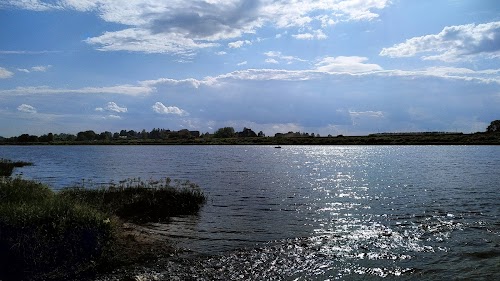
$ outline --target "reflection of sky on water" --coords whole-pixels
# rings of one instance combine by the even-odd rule
[[[21,168],[25,176],[49,181],[58,187],[87,178],[99,183],[139,177],[144,179],[166,177],[188,179],[200,185],[210,198],[198,216],[173,219],[172,224],[153,224],[151,229],[198,253],[220,254],[202,262],[204,267],[221,269],[220,276],[231,278],[240,276],[267,279],[271,276],[286,276],[299,279],[352,278],[361,275],[368,278],[411,276],[437,280],[449,273],[486,272],[493,274],[498,267],[500,238],[499,221],[500,212],[498,186],[500,155],[497,147],[423,146],[285,146],[280,150],[264,146],[132,146],[88,147],[0,147],[3,157],[35,162],[36,166]]]

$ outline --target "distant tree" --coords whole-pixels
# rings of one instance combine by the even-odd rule
[[[225,127],[219,129],[214,133],[214,137],[217,138],[227,138],[234,137],[235,135],[235,131],[233,127]]]
[[[106,132],[101,132],[98,137],[99,140],[108,141],[112,139],[113,137],[112,133],[108,131],[104,131]]]
[[[88,131],[80,132],[77,135],[76,141],[92,141],[96,139],[96,135],[94,131],[90,130],[86,130]]]
[[[239,132],[237,133],[238,137],[257,137],[257,135],[254,131],[250,129],[245,127],[242,132]]]
[[[258,136],[259,137],[265,137],[265,133],[264,135],[263,131],[259,131]]]
[[[500,120],[495,120],[494,122],[493,120],[487,128],[487,132],[491,133],[494,132],[500,132]]]
[[[76,136],[72,134],[60,133],[62,134],[58,134],[54,135],[54,140],[61,141],[74,141],[76,138]]]
[[[36,136],[32,136],[28,134],[23,134],[17,137],[17,142],[34,142],[38,141],[38,137]]]

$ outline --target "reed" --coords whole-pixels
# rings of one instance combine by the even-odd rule
[[[116,233],[116,225],[104,214],[88,206],[76,204],[56,195],[46,186],[42,184],[17,178],[13,179],[3,178],[0,183],[0,280],[27,280],[66,279],[93,268],[111,247]]]
[[[171,180],[170,178],[166,178],[158,180],[150,180],[144,181],[140,179],[129,179],[122,181],[117,184],[112,183],[105,187],[94,187],[82,186],[66,189],[60,192],[59,196],[76,203],[82,203],[87,204],[109,215],[115,215],[125,220],[136,222],[166,222],[172,216],[181,215],[196,214],[207,199],[200,188],[195,184],[188,181]]]

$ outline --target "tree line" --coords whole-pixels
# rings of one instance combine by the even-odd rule
[[[224,127],[218,129],[212,134],[207,132],[202,134],[198,131],[192,131],[185,129],[174,131],[168,129],[154,128],[149,132],[144,129],[140,131],[130,130],[122,130],[114,133],[107,131],[97,133],[92,130],[81,131],[76,134],[70,134],[64,133],[56,134],[50,133],[39,136],[35,135],[25,134],[8,138],[0,137],[0,142],[5,143],[40,143],[63,142],[91,142],[95,141],[108,142],[123,140],[182,140],[212,138],[251,138],[266,137],[262,130],[257,133],[251,129],[246,127],[241,131],[237,131],[232,127]],[[286,133],[275,133],[274,138],[319,138],[319,134],[299,132],[290,132]],[[494,120],[486,129],[485,133],[500,133],[500,120]],[[435,134],[446,135],[446,132],[437,132]],[[328,135],[329,139],[333,136]],[[391,133],[384,133],[388,135]],[[341,137],[342,135],[336,136]]]
[[[69,134],[65,133],[57,134],[50,133],[39,136],[35,135],[25,134],[8,138],[0,137],[0,141],[6,143],[39,143],[62,142],[86,142],[99,141],[106,142],[124,140],[168,140],[185,139],[208,138],[222,138],[245,137],[263,137],[266,135],[261,131],[257,133],[250,129],[245,128],[240,132],[236,132],[233,127],[225,127],[217,130],[212,134],[207,132],[202,134],[198,131],[192,131],[185,129],[177,131],[159,128],[155,128],[150,131],[144,129],[140,131],[130,130],[123,130],[116,132],[105,131],[99,133],[92,130],[81,131],[76,134]]]

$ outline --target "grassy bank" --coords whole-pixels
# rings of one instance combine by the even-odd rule
[[[32,165],[32,163],[21,161],[13,161],[5,159],[0,158],[0,177],[4,177],[9,176],[11,175],[14,169],[14,168],[19,167],[28,166]]]
[[[154,182],[129,181],[127,185],[102,188],[93,190],[80,188],[70,189],[55,193],[47,186],[37,182],[16,178],[0,177],[0,280],[66,280],[108,269],[113,266],[129,263],[127,255],[137,254],[130,245],[132,237],[123,233],[123,225],[127,222],[167,221],[170,216],[196,213],[205,201],[205,197],[196,185],[177,182],[173,185],[169,180]]]

